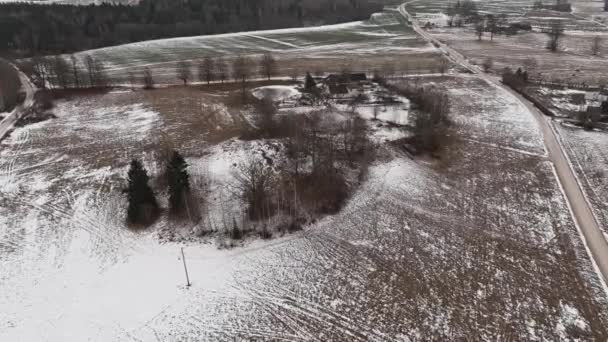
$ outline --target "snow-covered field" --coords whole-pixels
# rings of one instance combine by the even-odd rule
[[[508,94],[476,78],[455,76],[420,80],[449,88],[453,110],[452,141],[439,163],[410,160],[392,147],[381,145],[379,156],[365,180],[341,213],[323,219],[299,233],[267,241],[253,240],[233,250],[218,250],[214,244],[159,242],[156,232],[169,224],[163,219],[146,232],[131,232],[123,226],[124,199],[121,190],[129,157],[141,157],[154,175],[156,171],[150,152],[161,135],[171,136],[183,148],[195,174],[207,168],[215,179],[225,177],[245,153],[268,148],[235,140],[214,131],[226,131],[243,120],[243,114],[213,102],[218,95],[200,94],[197,101],[176,96],[171,88],[151,92],[96,95],[58,103],[57,119],[16,129],[0,146],[0,341],[107,341],[290,340],[411,341],[417,339],[452,340],[462,338],[491,341],[507,338],[518,340],[603,340],[608,334],[608,304],[561,195],[532,116]],[[213,119],[194,121],[200,107],[213,105]],[[185,250],[192,287],[186,288],[180,248]]]
[[[316,67],[326,72],[335,72],[340,70],[340,65],[351,60],[355,69],[372,70],[366,63],[380,65],[382,60],[393,59],[398,62],[397,56],[420,56],[419,65],[429,64],[436,55],[432,47],[414,33],[398,12],[389,10],[372,15],[369,20],[322,26],[247,32],[148,41],[81,52],[76,55],[81,58],[90,54],[106,64],[111,78],[127,83],[127,70],[139,75],[145,66],[151,68],[155,77],[162,82],[175,81],[175,66],[177,61],[187,60],[197,62],[206,56],[222,56],[228,59],[241,55],[257,55],[271,51],[279,60],[278,64],[282,75],[290,75],[289,70],[298,69],[302,75],[305,71],[314,72]]]

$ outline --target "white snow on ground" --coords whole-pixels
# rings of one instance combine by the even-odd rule
[[[453,333],[459,328],[482,333],[481,339],[492,340],[501,322],[512,321],[524,341],[536,336],[556,337],[558,325],[583,327],[592,324],[604,307],[591,300],[585,288],[555,293],[581,283],[576,275],[588,262],[583,257],[559,258],[560,244],[549,244],[544,237],[555,231],[569,235],[563,200],[542,179],[547,169],[542,157],[470,142],[442,175],[431,167],[396,154],[389,162],[380,157],[341,213],[324,218],[300,233],[268,241],[247,241],[244,247],[226,251],[207,244],[159,243],[155,233],[169,224],[164,218],[144,233],[124,229],[124,196],[121,192],[129,158],[136,154],[155,173],[145,147],[137,148],[155,138],[163,117],[142,105],[108,107],[106,112],[87,111],[71,102],[60,104],[59,119],[20,128],[1,144],[0,177],[9,177],[15,190],[0,193],[0,341],[149,341],[320,340],[379,341],[419,339]],[[511,99],[471,78],[451,86],[468,91],[455,91],[453,105],[460,109],[456,124],[476,140],[531,152],[542,152],[538,131],[524,119],[529,114],[515,109]],[[192,174],[208,174],[211,180],[212,206],[218,207],[234,167],[249,157],[278,159],[272,142],[264,144],[229,140],[208,149],[204,157],[188,159]],[[184,247],[192,286],[186,289],[180,247]],[[477,221],[482,211],[496,213],[495,220]],[[533,323],[538,314],[546,318],[547,324]],[[519,319],[510,316],[516,307]],[[556,297],[569,297],[560,304]],[[528,331],[520,328],[529,321]],[[532,187],[540,191],[520,191]],[[475,311],[474,315],[454,315]]]
[[[555,329],[559,333],[561,338],[565,340],[569,338],[565,329],[570,329],[575,328],[581,331],[587,330],[589,326],[585,319],[581,317],[579,311],[574,307],[568,304],[560,303],[561,310],[561,322],[557,323]]]
[[[274,102],[281,102],[287,100],[293,100],[299,98],[301,94],[295,87],[291,86],[285,86],[274,85],[270,86],[267,86],[256,88],[252,90],[252,95],[259,99],[268,99]]]

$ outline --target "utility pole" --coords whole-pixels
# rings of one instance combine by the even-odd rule
[[[187,287],[191,286],[191,282],[190,284],[187,268],[185,258],[183,247],[181,249],[182,258],[185,271],[185,273],[187,281]]]

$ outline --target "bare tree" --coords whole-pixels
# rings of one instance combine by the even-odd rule
[[[560,38],[563,36],[564,28],[563,24],[561,20],[553,20],[550,25],[550,29],[546,32],[549,36],[549,42],[547,43],[547,47],[550,51],[554,52],[558,51]]]
[[[592,40],[591,53],[595,56],[599,55],[601,48],[601,46],[602,40],[600,36],[594,36]]]
[[[214,80],[214,72],[215,64],[214,60],[210,57],[206,56],[203,60],[201,64],[199,66],[198,76],[200,81],[206,81],[208,85],[210,82]]]
[[[48,80],[49,64],[47,59],[43,57],[36,56],[32,58],[32,75],[35,81],[40,88],[46,88]]]
[[[276,108],[273,103],[271,99],[265,97],[256,105],[257,121],[257,125],[263,136],[269,138],[273,137],[275,131],[276,125],[275,120]]]
[[[176,74],[178,79],[182,80],[183,84],[187,85],[188,81],[192,78],[191,67],[191,66],[190,62],[186,61],[179,61],[177,65],[176,70]]]
[[[486,18],[487,18],[486,28],[490,35],[491,40],[493,40],[493,36],[497,33],[498,29],[498,21],[496,17],[492,14],[488,14]]]
[[[388,62],[383,63],[381,69],[382,76],[384,79],[388,79],[394,77],[396,70],[395,66],[393,63],[386,61]]]
[[[475,31],[479,41],[483,40],[482,39],[483,34],[484,30],[484,26],[483,21],[479,21],[475,26]]]
[[[260,62],[260,74],[266,76],[269,81],[271,79],[270,78],[276,74],[277,70],[277,63],[273,55],[269,53],[265,53],[261,58],[259,64]]]
[[[483,71],[487,73],[488,72],[490,71],[493,65],[493,59],[490,57],[486,57],[482,63]]]
[[[153,89],[154,87],[154,81],[153,76],[150,69],[149,68],[145,68],[143,72],[143,79],[144,89]]]
[[[227,80],[229,72],[228,71],[228,66],[226,62],[223,57],[222,58],[221,56],[216,59],[215,64],[218,79],[223,83]]]
[[[446,73],[449,67],[450,61],[445,57],[443,55],[439,62],[438,67],[439,72],[443,75],[444,74]]]
[[[75,56],[71,55],[70,57],[72,73],[73,84],[75,88],[80,88],[81,84],[80,75],[78,67],[78,62]]]
[[[234,80],[241,83],[241,89],[243,98],[245,97],[246,85],[247,80],[251,77],[251,62],[248,57],[242,56],[238,56],[233,62],[232,71]]]
[[[235,187],[241,194],[248,208],[247,212],[250,219],[255,220],[265,219],[270,217],[272,212],[272,194],[275,181],[273,172],[263,161],[252,159],[239,166],[239,170],[233,176],[236,181]]]
[[[134,89],[136,85],[136,79],[135,75],[133,71],[129,70],[127,74],[128,80],[129,83],[131,88]]]
[[[523,66],[526,72],[527,71],[529,75],[532,72],[537,68],[538,64],[535,58],[533,57],[527,57],[523,62]]]
[[[105,70],[104,64],[94,58],[90,55],[85,56],[85,65],[86,71],[88,75],[89,87],[104,87],[107,82],[107,75],[105,74]]]
[[[55,56],[52,60],[51,64],[51,68],[55,83],[59,87],[66,89],[70,86],[70,68],[68,64],[63,57],[59,56]]]

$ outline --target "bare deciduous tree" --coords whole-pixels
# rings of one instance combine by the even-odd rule
[[[492,14],[488,14],[486,18],[487,18],[486,28],[490,35],[491,40],[493,40],[493,36],[497,33],[498,29],[498,21],[496,17]]]
[[[563,24],[561,20],[553,20],[550,25],[550,29],[546,32],[549,36],[549,42],[547,43],[547,47],[550,51],[554,52],[558,51],[560,38],[563,36],[564,28]]]
[[[486,57],[483,62],[482,65],[484,73],[485,72],[489,72],[491,69],[493,65],[493,59],[490,57]]]
[[[261,160],[250,159],[245,163],[239,166],[239,170],[232,175],[236,181],[235,187],[242,196],[248,208],[247,211],[250,219],[255,220],[266,219],[272,215],[272,194],[275,181],[273,171]]]
[[[149,68],[145,68],[143,72],[143,79],[144,89],[153,89],[154,87],[154,81],[152,73],[150,69]]]
[[[78,62],[75,56],[71,55],[70,57],[72,74],[73,84],[74,88],[80,88],[81,84],[80,74],[78,66]]]
[[[388,62],[383,63],[381,69],[382,76],[384,79],[388,79],[394,77],[396,70],[395,66],[393,63],[386,61]]]
[[[484,26],[483,21],[479,21],[475,26],[475,31],[479,41],[481,41],[483,36],[484,28]]]
[[[97,60],[90,55],[85,56],[85,65],[86,71],[88,75],[89,87],[102,87],[106,86],[107,81],[107,76],[105,72],[103,63]]]
[[[600,54],[602,40],[600,36],[595,36],[594,38],[593,36],[591,50],[592,55],[596,56]]]
[[[182,81],[184,85],[187,85],[188,81],[192,78],[191,67],[191,66],[190,62],[186,61],[179,61],[177,65],[176,70],[176,74],[178,79]]]
[[[439,62],[438,67],[439,72],[443,75],[444,74],[446,73],[449,67],[450,61],[445,57],[443,55]]]
[[[248,57],[242,56],[238,56],[233,62],[232,71],[234,80],[241,83],[241,91],[244,99],[246,92],[246,81],[250,78],[252,70],[251,69],[251,62]]]
[[[47,59],[43,57],[36,56],[32,58],[32,75],[36,84],[41,88],[46,88],[48,80],[49,64]]]
[[[210,82],[214,80],[214,72],[215,64],[214,60],[210,57],[208,56],[207,55],[199,66],[198,75],[198,77],[200,81],[206,81],[208,85]]]
[[[223,57],[222,58],[221,56],[216,59],[215,64],[218,79],[223,83],[227,80],[229,74],[228,70],[228,66],[226,62]]]
[[[66,89],[70,86],[70,68],[68,64],[63,57],[59,56],[55,56],[52,60],[51,64],[51,68],[54,79],[56,85],[61,88]]]
[[[276,60],[273,55],[269,53],[265,53],[261,58],[259,64],[260,62],[260,74],[265,75],[269,81],[271,79],[270,78],[276,74],[277,70],[277,64]]]
[[[538,64],[535,58],[533,57],[528,57],[530,58],[526,58],[523,62],[523,66],[525,70],[526,71],[530,74],[532,72],[537,68]]]

